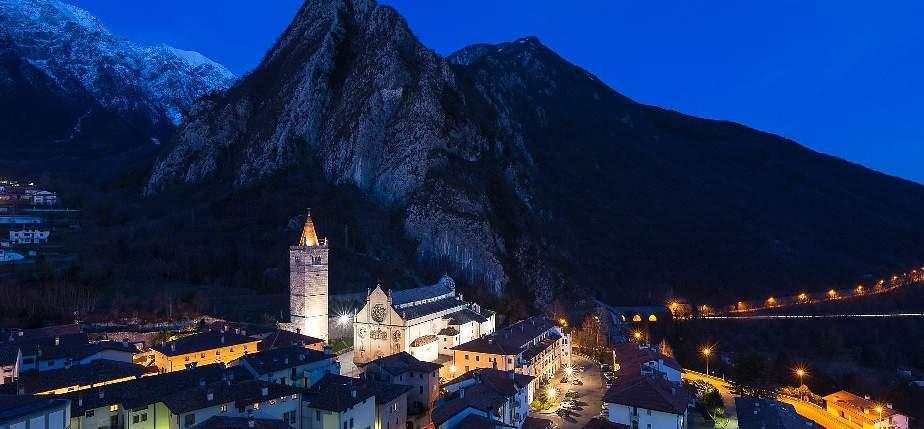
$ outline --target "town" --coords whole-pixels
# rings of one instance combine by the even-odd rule
[[[272,325],[240,322],[205,317],[186,323],[164,323],[146,327],[80,322],[36,328],[0,328],[0,429],[51,428],[174,428],[425,429],[545,429],[549,428],[636,429],[677,429],[715,427],[755,429],[811,427],[909,429],[909,416],[886,401],[845,391],[816,395],[803,382],[813,374],[810,368],[793,368],[794,385],[771,391],[709,369],[730,359],[711,344],[697,345],[701,362],[679,362],[665,339],[653,345],[652,326],[691,318],[697,307],[676,301],[662,305],[620,306],[597,301],[594,310],[577,320],[571,312],[538,314],[514,321],[461,295],[452,277],[445,275],[426,286],[397,290],[382,284],[370,285],[361,306],[332,312],[329,267],[333,254],[327,240],[319,236],[309,212],[297,242],[289,247],[289,321]],[[30,201],[29,207],[54,205],[54,194],[5,180],[3,191],[10,201]],[[21,229],[10,229],[10,246],[24,244]],[[4,214],[4,219],[32,219],[33,214]],[[916,270],[909,282],[920,282]]]
[[[78,210],[63,208],[59,204],[57,194],[32,182],[0,177],[0,265],[12,265],[33,264],[39,261],[65,261],[72,258],[72,250],[62,243],[69,243],[80,229]]]

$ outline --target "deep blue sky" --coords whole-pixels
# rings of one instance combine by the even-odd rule
[[[924,183],[924,24],[924,1],[825,1],[783,0],[771,1],[601,0],[578,2],[554,0],[456,1],[386,0],[406,17],[416,35],[427,45],[444,55],[471,43],[506,41],[533,34],[563,57],[591,71],[616,90],[636,100],[704,117],[731,120],[793,139],[816,150],[854,161],[884,172]],[[111,0],[73,0],[102,19],[113,32],[143,43],[163,43],[201,52],[240,74],[254,67],[302,3],[296,0],[245,1],[241,0],[160,0],[156,2],[115,2]]]

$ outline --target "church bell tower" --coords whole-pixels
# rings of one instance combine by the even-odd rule
[[[328,297],[329,247],[326,238],[319,242],[311,215],[309,210],[298,244],[289,248],[290,260],[289,264],[290,272],[290,305],[291,327],[302,334],[314,337],[328,341]]]

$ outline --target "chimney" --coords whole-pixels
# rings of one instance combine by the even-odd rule
[[[306,359],[306,358],[305,354],[301,353],[303,354],[299,354],[299,360],[301,361],[305,361]]]
[[[261,396],[265,397],[268,396],[269,392],[268,390],[268,386],[265,386],[261,387]]]
[[[871,400],[871,396],[869,394],[865,394],[864,397],[864,399],[869,400]]]
[[[296,328],[296,334],[300,334],[301,330],[300,328]]]
[[[891,410],[892,408],[893,410],[893,404],[891,403],[887,403],[886,406],[886,408]]]
[[[103,389],[99,389],[98,393],[98,397],[101,399],[104,399],[105,396],[104,391]]]
[[[289,360],[288,357],[285,357],[284,360],[284,364],[287,365],[289,364]]]
[[[54,340],[55,346],[59,346],[60,344],[60,337],[56,336],[55,335]]]
[[[351,388],[351,396],[352,398],[356,398],[357,396],[357,391],[354,387],[352,390]]]
[[[488,337],[488,344],[493,344],[493,337]]]
[[[203,387],[207,384],[206,383],[204,378],[200,378],[198,382],[198,383],[200,387]]]
[[[459,390],[459,398],[464,398],[465,396],[465,390],[466,389],[462,388],[460,389]]]
[[[210,402],[214,400],[214,394],[212,390],[209,390],[206,395],[206,399]]]
[[[225,336],[222,334],[220,338],[220,342],[222,345],[225,344]]]
[[[170,348],[172,352],[175,352],[176,350],[176,344],[173,342],[170,343]]]

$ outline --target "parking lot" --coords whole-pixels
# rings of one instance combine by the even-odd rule
[[[539,418],[551,420],[557,427],[566,428],[581,428],[592,418],[600,415],[603,395],[606,391],[606,387],[601,378],[600,368],[588,359],[574,355],[572,363],[574,368],[583,368],[584,372],[575,372],[572,378],[580,379],[583,385],[564,384],[560,382],[563,375],[560,375],[553,380],[551,385],[556,388],[555,404],[549,411],[537,412],[531,411],[530,415]],[[569,409],[566,416],[560,416],[555,413],[569,390],[576,392],[575,408]]]

